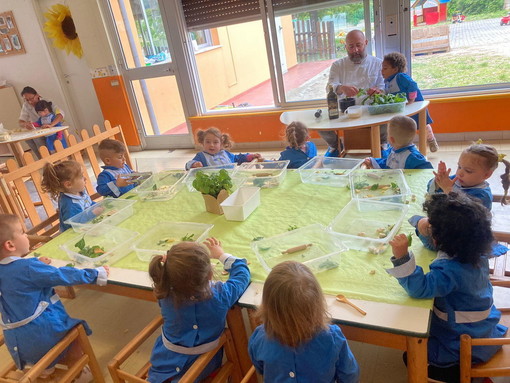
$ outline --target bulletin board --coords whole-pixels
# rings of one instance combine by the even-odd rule
[[[8,11],[4,12],[0,12],[0,57],[10,55],[26,53],[24,46],[22,42],[21,36],[17,27],[12,11]]]

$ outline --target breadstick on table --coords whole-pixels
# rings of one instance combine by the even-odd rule
[[[257,177],[266,177],[275,175],[273,173],[265,172],[263,173],[255,173],[254,176]]]
[[[304,250],[305,250],[313,245],[314,244],[308,243],[310,244],[304,244],[299,246],[293,247],[281,252],[283,254],[289,254]]]

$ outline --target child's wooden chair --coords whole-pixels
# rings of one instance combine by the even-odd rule
[[[77,341],[84,354],[70,366],[62,366],[57,363],[55,371],[52,375],[52,380],[64,383],[70,383],[81,374],[84,367],[88,365],[96,383],[105,383],[104,379],[102,375],[100,367],[97,361],[84,329],[82,325],[78,325],[66,334],[67,335],[50,350],[32,367],[22,371],[17,369],[15,363],[12,361],[4,368],[0,370],[0,383],[32,383],[39,382],[39,377],[58,356],[69,347],[69,345]],[[4,344],[4,337],[0,334],[0,346]]]
[[[217,372],[216,370],[216,375],[208,380],[212,383],[228,382],[230,377],[232,382],[248,382],[255,371],[253,367],[243,379],[233,340],[229,329],[225,329],[224,333],[221,335],[219,343],[215,349],[201,355],[179,381],[181,383],[193,383],[210,361],[222,347],[224,347],[226,360]],[[150,366],[150,362],[145,363],[139,371],[133,374],[121,369],[121,365],[156,331],[161,328],[163,321],[162,317],[158,316],[151,322],[134,338],[107,364],[114,383],[145,383]]]
[[[474,339],[466,334],[461,335],[460,346],[460,355],[461,383],[471,383],[471,378],[476,377],[485,377],[510,376],[510,330],[504,338],[482,338]],[[472,346],[482,346],[485,345],[502,345],[503,347],[487,362],[474,365],[471,364],[472,350]],[[503,312],[500,323],[510,327],[510,312]]]

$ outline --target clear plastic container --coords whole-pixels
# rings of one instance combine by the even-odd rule
[[[133,241],[140,233],[129,230],[113,226],[101,225],[92,228],[84,233],[75,236],[60,247],[68,254],[69,258],[81,266],[88,267],[97,267],[106,264],[110,265],[116,262],[130,252]],[[87,246],[89,249],[95,246],[99,247],[97,251],[89,250],[88,254],[93,254],[93,258],[82,253],[87,253]]]
[[[279,186],[283,181],[286,175],[287,168],[290,162],[288,159],[284,161],[258,162],[243,163],[239,166],[235,173],[237,176],[246,177],[246,180],[243,186],[253,186],[263,188],[274,188]]]
[[[66,224],[70,224],[75,232],[84,232],[90,229],[97,224],[101,223],[102,224],[114,226],[133,215],[133,204],[135,204],[136,200],[107,198],[86,209],[82,212],[65,221]]]
[[[230,164],[226,164],[197,168],[193,168],[189,170],[183,182],[185,183],[187,187],[190,192],[196,192],[196,191],[192,184],[196,177],[196,173],[200,171],[207,173],[218,173],[220,169],[225,169],[231,175],[232,181],[234,185],[234,189],[237,189],[244,181],[244,179],[240,179],[235,176],[236,163],[230,163]]]
[[[148,230],[145,234],[141,235],[137,241],[132,246],[138,257],[142,261],[149,262],[154,255],[164,255],[174,245],[185,240],[200,242],[207,238],[208,233],[212,229],[214,225],[189,222],[161,222]]]
[[[343,242],[348,248],[357,250],[366,251],[376,254],[382,253],[386,248],[388,243],[398,231],[407,213],[409,206],[404,204],[392,203],[370,200],[364,200],[352,199],[333,220],[327,229],[339,234]]]
[[[361,159],[354,159],[318,156],[313,158],[299,168],[298,169],[302,182],[321,185],[337,187],[343,187],[349,184],[349,174],[354,170],[359,168],[364,161]]]
[[[174,171],[167,171],[155,174],[150,177],[140,185],[132,190],[140,195],[140,200],[145,201],[164,201],[173,198],[182,188],[184,186],[183,181],[186,175],[185,171],[172,170]]]
[[[260,239],[251,243],[252,248],[264,268],[269,272],[273,267],[282,262],[290,260],[299,262],[306,265],[315,273],[317,273],[334,268],[339,266],[341,253],[348,249],[342,242],[341,237],[337,234],[329,231],[323,226],[319,224],[314,224],[305,227],[296,229],[273,237]]]
[[[404,110],[407,100],[402,102],[388,104],[374,105],[369,105],[368,108],[368,113],[371,115],[375,115],[389,113],[402,113]]]
[[[406,181],[402,170],[398,169],[359,169],[352,172],[349,176],[351,195],[353,199],[369,199],[397,203],[408,203],[412,193]]]
[[[233,193],[225,200],[220,205],[223,210],[225,218],[232,221],[244,221],[260,204],[260,188],[256,187],[241,187]]]

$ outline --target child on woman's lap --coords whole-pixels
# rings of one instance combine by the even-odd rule
[[[288,167],[290,169],[294,169],[298,168],[317,155],[317,149],[314,143],[310,141],[308,141],[310,137],[307,127],[301,122],[294,121],[287,126],[285,132],[286,139],[289,144],[285,150],[281,152],[279,161],[286,160],[290,160]]]
[[[217,128],[212,127],[206,130],[199,130],[197,133],[197,142],[203,146],[203,151],[196,154],[194,158],[186,163],[185,168],[187,170],[193,168],[227,164],[234,163],[240,164],[244,162],[250,162],[255,159],[259,161],[263,161],[262,156],[258,153],[249,154],[249,153],[235,155],[226,150],[233,146],[233,142],[231,139],[229,134],[223,133]]]
[[[256,370],[263,375],[265,382],[281,382],[294,380],[304,382],[331,382],[354,383],[359,381],[359,367],[340,328],[331,324],[321,287],[309,268],[298,262],[288,261],[279,264],[272,269],[264,284],[262,302],[259,311],[259,316],[263,323],[254,330],[249,342],[249,353]]]
[[[105,285],[109,267],[105,266],[94,269],[78,269],[70,267],[55,268],[49,265],[49,259],[23,258],[29,251],[29,241],[18,218],[14,215],[0,214],[0,308],[1,318],[0,322],[8,349],[19,370],[36,363],[74,327],[79,324],[83,324],[87,333],[92,333],[84,321],[69,317],[52,286],[61,285],[68,286],[82,284],[92,284]],[[64,356],[52,363],[46,375],[50,374],[54,364],[70,362],[80,357],[82,352],[78,345],[73,343]],[[89,372],[87,366],[80,377],[74,382],[90,381],[85,378]]]
[[[416,265],[413,253],[408,251],[408,240],[406,234],[400,234],[390,241],[393,251],[392,261],[395,268],[386,270],[396,278],[412,298],[435,298],[434,307],[428,342],[429,377],[442,381],[459,382],[459,359],[460,335],[465,333],[475,338],[489,338],[500,337],[507,331],[506,327],[498,324],[501,314],[493,305],[492,286],[489,279],[488,254],[493,240],[490,212],[478,202],[462,193],[453,192],[448,194],[434,194],[424,204],[424,209],[427,213],[431,238],[438,250],[437,258],[430,264],[430,272],[425,274],[420,266]],[[473,364],[489,360],[501,346],[475,347],[473,351]]]
[[[204,243],[209,250],[195,242],[182,242],[173,246],[165,256],[155,256],[149,265],[149,273],[154,283],[154,291],[159,303],[164,322],[161,336],[157,340],[152,351],[148,382],[159,383],[172,380],[178,380],[201,354],[216,348],[216,342],[224,330],[227,312],[243,293],[250,282],[250,274],[246,260],[224,253],[220,242],[214,238],[208,238]],[[212,282],[213,273],[210,258],[218,259],[231,274],[226,282]],[[221,365],[222,355],[221,350],[210,362],[197,381],[204,379]]]

